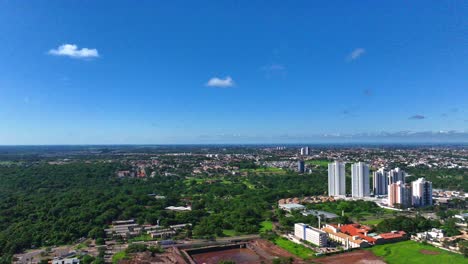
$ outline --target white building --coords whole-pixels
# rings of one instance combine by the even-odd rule
[[[288,212],[303,210],[306,208],[306,207],[300,204],[294,203],[290,203],[288,204],[279,204],[279,208]]]
[[[308,156],[310,154],[310,150],[309,147],[303,147],[302,149],[301,147],[300,154],[303,156]]]
[[[302,223],[296,223],[295,226],[295,233],[294,233],[297,238],[307,241],[316,245],[320,247],[322,247],[326,246],[328,241],[327,234],[327,233],[321,230],[307,225]]]
[[[373,191],[374,195],[386,195],[388,192],[388,182],[387,173],[384,168],[380,168],[380,169],[374,172],[373,175]]]
[[[403,183],[405,183],[405,179],[406,173],[402,170],[400,168],[396,168],[391,170],[388,172],[388,184],[396,183],[396,182],[400,181]]]
[[[345,163],[337,161],[334,162],[329,164],[328,165],[328,192],[329,196],[335,196],[344,195],[346,194],[345,185]]]
[[[436,240],[436,241],[442,238],[444,238],[444,230],[435,228],[433,228],[429,231],[427,231],[419,233],[416,234],[416,237],[420,239],[429,240]]]
[[[352,196],[355,197],[367,197],[370,195],[369,186],[369,168],[367,164],[363,162],[360,162],[352,164],[351,168],[352,184]]]
[[[412,202],[415,207],[420,207],[429,206],[433,204],[432,201],[432,183],[428,181],[427,181],[423,178],[416,179],[418,180],[412,182]]]

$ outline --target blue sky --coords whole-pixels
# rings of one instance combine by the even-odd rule
[[[134,1],[0,1],[0,144],[78,144],[187,143],[245,143],[323,141],[325,134],[334,136],[403,131],[454,131],[468,132],[468,3],[464,1],[308,1]]]

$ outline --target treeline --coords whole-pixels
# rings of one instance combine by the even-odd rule
[[[398,216],[390,219],[385,219],[376,226],[376,230],[379,232],[389,232],[393,230],[403,230],[409,234],[413,234],[429,230],[432,228],[442,228],[445,232],[446,236],[455,236],[461,234],[456,225],[457,220],[453,218],[446,219],[443,224],[437,220],[427,219],[421,216],[417,216],[413,218],[402,216]]]

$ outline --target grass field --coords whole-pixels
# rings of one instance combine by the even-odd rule
[[[308,164],[317,165],[323,167],[328,167],[328,165],[330,162],[331,161],[323,160],[308,160],[304,162]]]
[[[360,221],[360,224],[367,225],[376,225],[383,221],[385,219],[383,218],[378,218],[380,219],[375,219]]]
[[[287,239],[282,237],[279,237],[274,240],[275,244],[280,247],[284,249],[292,254],[297,256],[303,259],[309,259],[315,257],[315,252],[308,248],[301,245],[295,243]]]
[[[413,241],[405,241],[403,242],[375,246],[369,249],[376,255],[383,258],[388,264],[405,264],[434,263],[455,264],[468,263],[468,260],[461,255],[449,252],[438,248]],[[430,254],[420,252],[424,250],[428,251]]]
[[[265,233],[263,232],[271,231],[273,228],[273,223],[270,221],[264,221],[260,223],[261,227],[260,229],[260,233]]]
[[[237,232],[233,230],[229,229],[224,229],[223,231],[223,235],[229,237],[236,236],[237,234]]]
[[[141,234],[141,235],[134,237],[128,240],[130,241],[128,242],[148,241],[153,241],[157,239],[150,238],[152,237],[148,234]]]
[[[190,177],[186,177],[186,178],[184,181],[185,185],[188,186],[190,185],[192,181],[195,181],[197,185],[198,184],[204,184],[209,181],[219,181],[224,184],[232,184],[232,181],[223,179],[224,178],[202,178]]]
[[[262,173],[267,174],[284,174],[286,171],[280,168],[270,167],[264,167],[266,168],[248,169],[242,169],[241,172],[253,173],[258,174]]]
[[[255,189],[255,185],[254,185],[248,181],[246,180],[245,180],[241,182],[245,185],[246,185],[247,188],[251,189]]]

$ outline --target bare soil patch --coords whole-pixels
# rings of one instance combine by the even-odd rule
[[[434,251],[423,249],[419,251],[421,252],[420,253],[427,255],[436,255],[440,254],[440,252]]]

